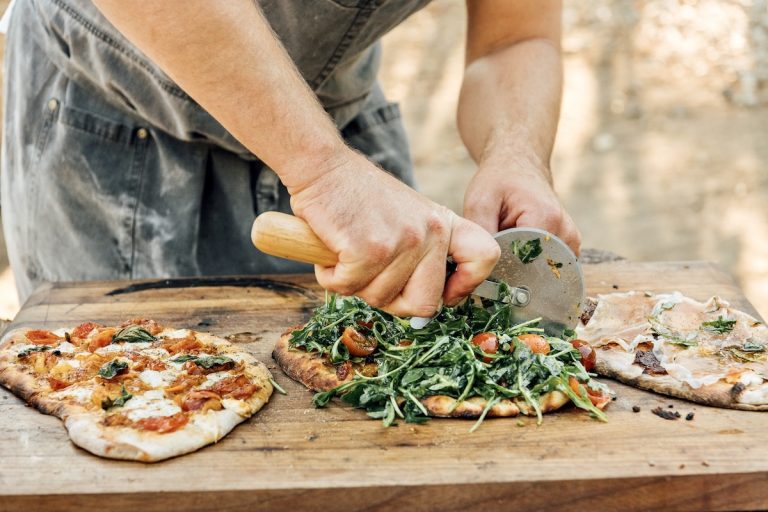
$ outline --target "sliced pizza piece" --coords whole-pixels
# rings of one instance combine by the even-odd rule
[[[598,296],[593,313],[583,318],[582,325],[577,328],[577,336],[591,344],[596,351],[596,372],[634,386],[712,406],[749,410],[768,410],[768,328],[760,321],[748,314],[733,308],[723,299],[714,296],[705,302],[696,301],[679,293],[655,294],[633,291]]]
[[[6,335],[0,345],[0,383],[45,413],[55,415],[63,420],[72,442],[98,456],[152,462],[187,453],[219,440],[238,424],[257,412],[268,400],[273,390],[270,371],[250,354],[215,336],[186,329],[165,328],[150,320],[134,319],[119,326],[109,327],[87,322],[73,329],[60,329],[55,331],[19,329]]]

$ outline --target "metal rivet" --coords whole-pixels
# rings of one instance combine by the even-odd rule
[[[148,136],[148,132],[145,128],[141,128],[137,130],[137,137],[142,140],[147,138]]]
[[[50,99],[47,104],[47,107],[49,111],[54,111],[57,109],[58,105],[58,100],[54,99]]]

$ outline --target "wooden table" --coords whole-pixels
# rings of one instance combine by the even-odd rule
[[[311,406],[311,393],[273,369],[277,380],[288,392],[287,396],[275,394],[263,412],[241,425],[219,443],[187,456],[155,464],[102,460],[71,445],[60,420],[34,411],[6,391],[0,389],[0,510],[148,511],[153,510],[382,510],[389,507],[405,510],[643,510],[660,508],[686,510],[742,510],[768,507],[768,414],[715,409],[651,394],[611,382],[619,397],[608,409],[609,423],[602,424],[571,408],[547,417],[539,428],[533,419],[488,420],[472,435],[469,421],[435,420],[419,426],[404,424],[387,429],[358,410],[336,404],[320,411]],[[30,298],[14,321],[15,326],[70,326],[86,320],[114,322],[138,315],[151,315],[163,322],[222,334],[250,332],[237,338],[274,369],[269,353],[281,330],[302,321],[323,296],[310,275],[258,279],[252,278],[120,283],[58,284],[41,289]],[[709,263],[612,263],[585,267],[590,294],[633,289],[656,291],[678,290],[701,300],[716,292],[744,309],[753,310],[729,275]],[[650,413],[651,408],[671,404],[684,415],[695,411],[695,420],[666,421]]]

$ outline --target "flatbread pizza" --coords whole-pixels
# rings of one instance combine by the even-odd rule
[[[90,452],[102,457],[153,462],[188,453],[218,440],[259,410],[268,401],[273,390],[271,374],[263,364],[225,340],[209,334],[161,326],[149,319],[134,319],[117,326],[105,326],[88,322],[75,327],[54,330],[20,329],[8,333],[0,343],[0,383],[41,411],[62,418],[72,442]]]
[[[656,294],[633,291],[598,296],[592,310],[586,314],[577,330],[577,336],[591,345],[596,351],[596,370],[599,374],[613,378],[634,386],[712,406],[757,411],[768,410],[768,330],[764,323],[744,312],[731,307],[728,302],[716,296],[702,303],[678,293]]]
[[[358,298],[329,295],[325,303],[316,309],[308,322],[284,333],[275,346],[272,356],[287,375],[315,392],[315,406],[325,406],[334,395],[390,425],[398,418],[411,422],[422,422],[431,417],[478,418],[478,424],[486,417],[538,416],[557,410],[571,402],[600,419],[606,419],[602,410],[611,399],[610,391],[590,376],[589,369],[594,357],[589,346],[547,336],[535,321],[518,324],[514,322],[508,305],[494,301],[483,305],[467,302],[455,308],[444,308],[425,328],[413,329],[408,322],[371,307]]]

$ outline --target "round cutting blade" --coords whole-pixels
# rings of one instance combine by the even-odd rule
[[[494,235],[501,248],[501,257],[488,280],[507,283],[510,287],[526,288],[530,294],[530,301],[524,306],[512,306],[515,320],[519,322],[542,318],[541,325],[549,335],[560,336],[564,329],[572,329],[576,327],[585,298],[585,286],[581,267],[576,256],[564,242],[552,234],[536,228],[510,228]]]

